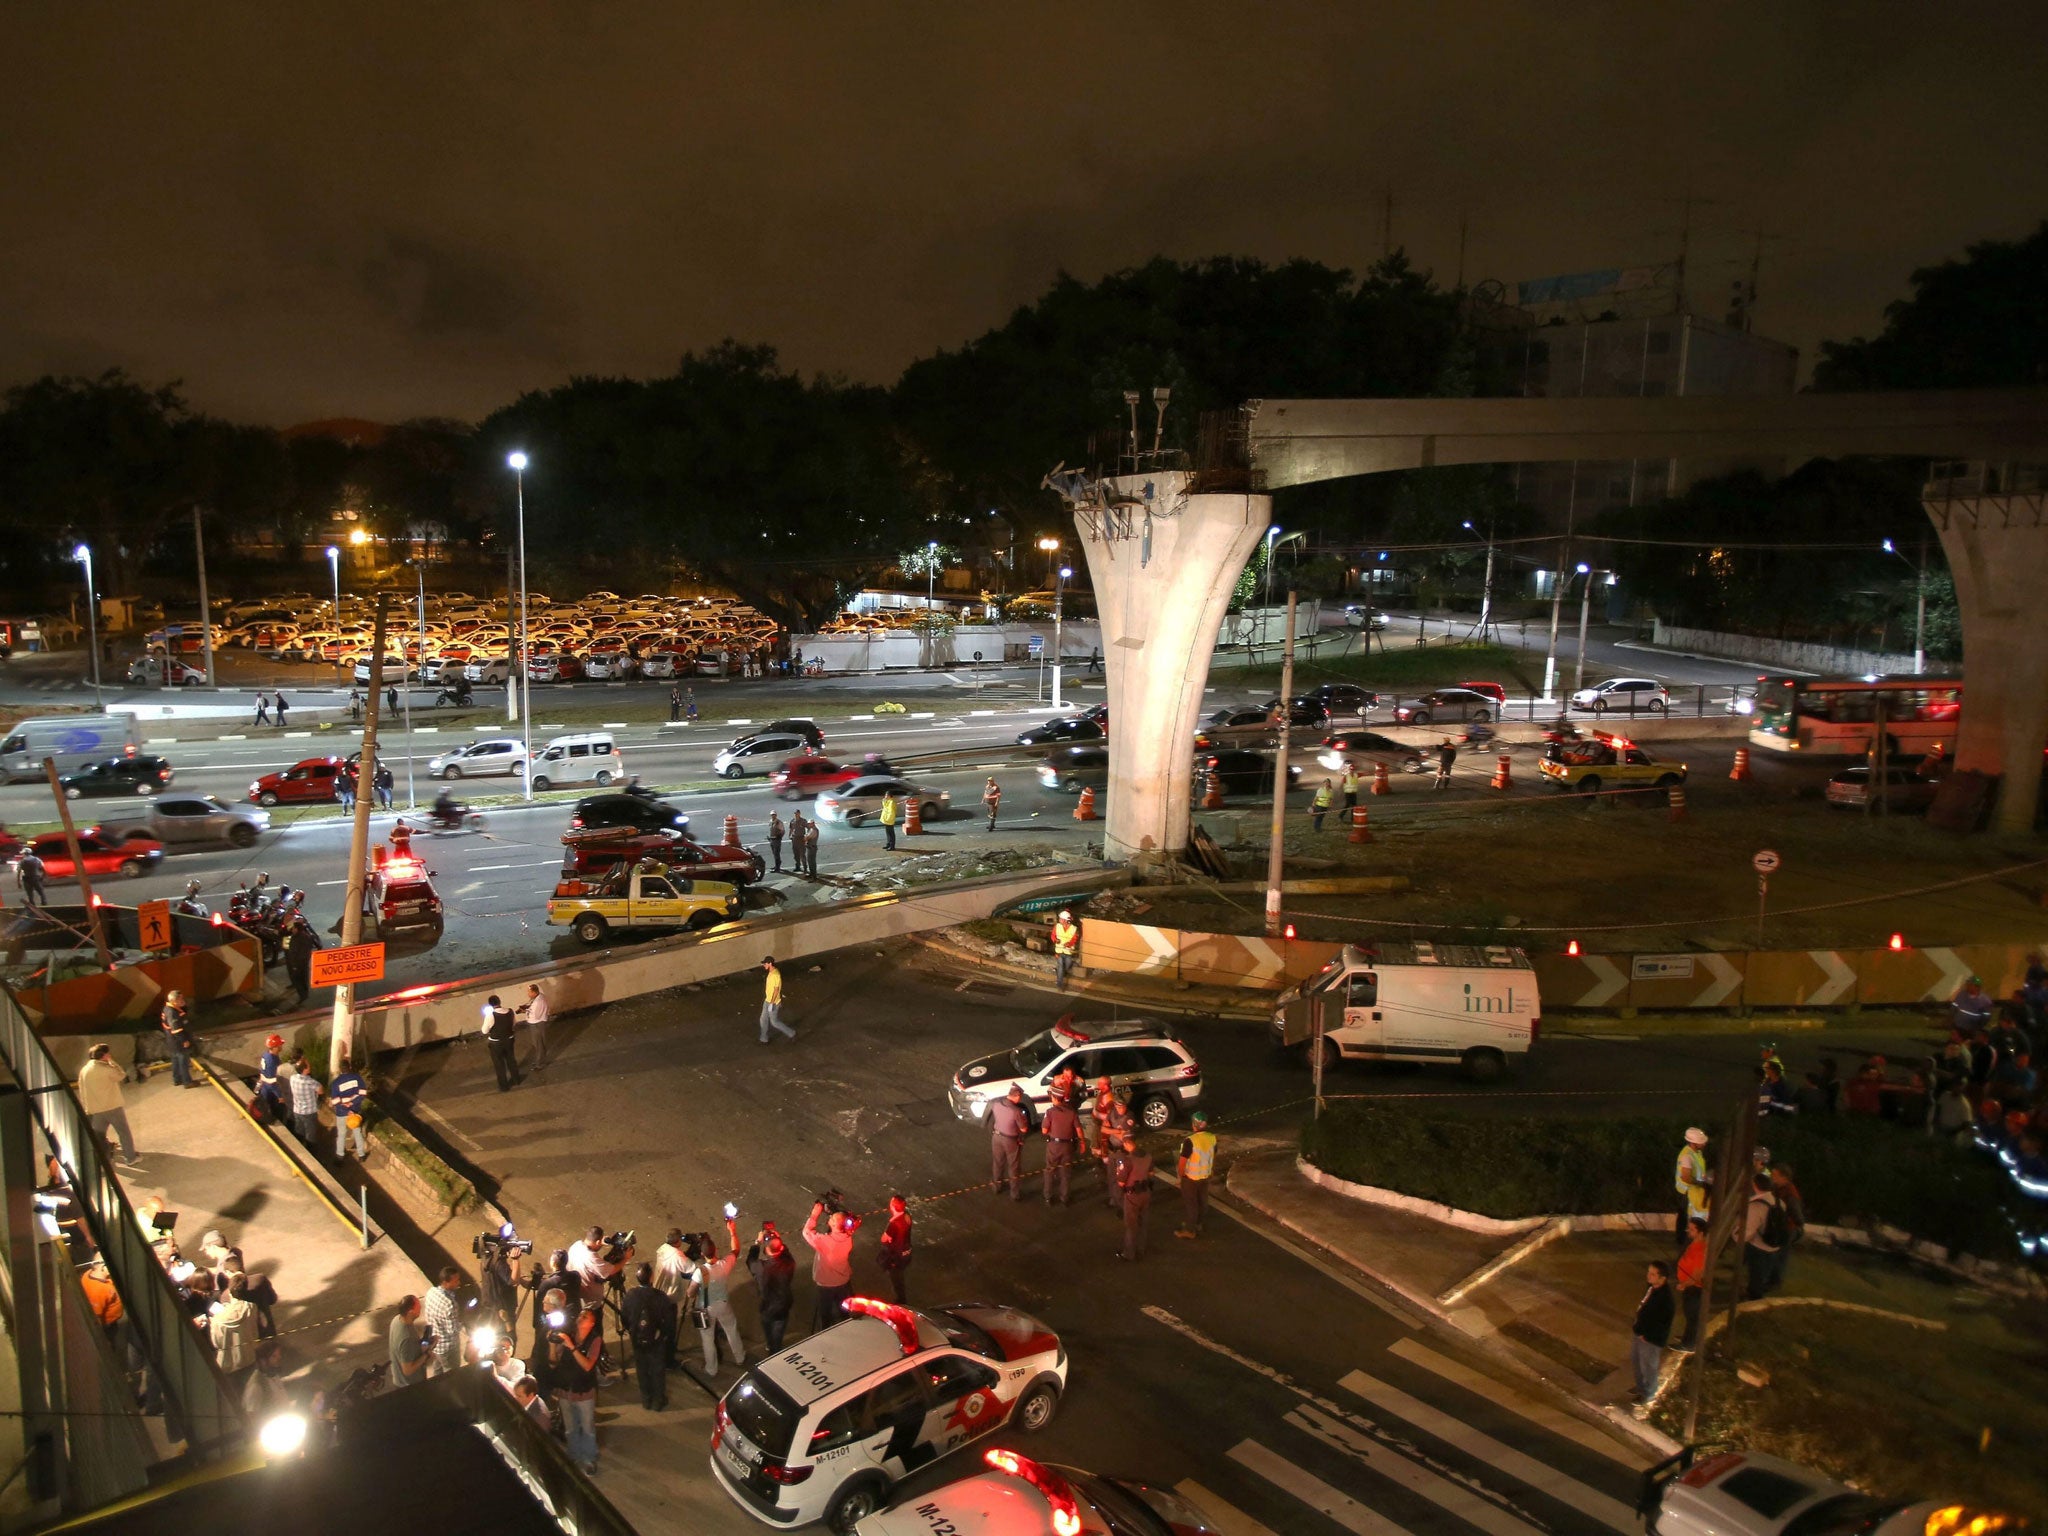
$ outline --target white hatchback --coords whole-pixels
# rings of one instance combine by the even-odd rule
[[[475,777],[521,775],[524,758],[523,743],[517,738],[490,738],[473,742],[432,759],[426,768],[430,777],[446,780],[456,780]]]
[[[749,1369],[718,1403],[709,1459],[715,1476],[735,1502],[764,1523],[788,1527],[822,1520],[843,1533],[880,1508],[894,1483],[938,1458],[1007,1424],[1031,1432],[1050,1424],[1065,1386],[1068,1360],[1059,1338],[1034,1318],[1010,1308],[977,1303],[919,1310],[855,1297],[845,1304],[854,1317],[779,1351]]]

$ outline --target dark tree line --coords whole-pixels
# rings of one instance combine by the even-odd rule
[[[1084,462],[1090,442],[1124,428],[1126,389],[1142,394],[1141,434],[1150,443],[1152,389],[1171,388],[1167,444],[1189,448],[1200,414],[1257,398],[1498,394],[1465,317],[1466,302],[1396,253],[1359,275],[1307,261],[1154,261],[1088,284],[1062,274],[1042,297],[975,341],[913,363],[889,389],[788,372],[769,347],[723,342],[654,379],[580,378],[514,400],[476,426],[433,419],[400,423],[365,443],[230,423],[192,411],[173,386],[153,388],[116,371],[93,379],[46,378],[9,390],[0,411],[0,521],[32,536],[0,542],[0,587],[13,604],[35,604],[50,591],[76,538],[91,540],[107,592],[189,571],[194,510],[214,543],[264,541],[313,560],[342,506],[387,538],[430,523],[456,547],[500,554],[512,538],[513,502],[505,452],[528,450],[528,554],[541,573],[656,583],[686,572],[723,584],[786,619],[813,619],[929,537],[956,544],[995,512],[1020,543],[1062,525],[1058,503],[1039,483],[1053,464]],[[1973,245],[1964,260],[1920,271],[1878,337],[1824,346],[1818,388],[1888,388],[2040,381],[2048,352],[2048,226],[2021,242]],[[1275,515],[1324,539],[1459,545],[1466,521],[1509,538],[1527,527],[1498,473],[1482,467],[1340,481],[1283,492]],[[1918,538],[1910,496],[1882,473],[1836,467],[1774,486],[1701,487],[1672,505],[1616,517],[1610,528],[1695,526],[1731,540],[1778,541],[1844,529]],[[1795,560],[1663,561],[1645,553],[1629,570],[1660,606],[1738,623],[1813,585],[1814,569]],[[1478,542],[1435,559],[1443,576],[1475,559]]]

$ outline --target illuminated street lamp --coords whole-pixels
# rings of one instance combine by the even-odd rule
[[[1057,537],[1048,535],[1040,538],[1035,542],[1037,547],[1047,555],[1047,581],[1052,580],[1054,559],[1061,546],[1061,542]]]
[[[339,579],[338,572],[340,551],[337,546],[331,545],[326,547],[325,554],[330,564],[333,589],[332,615],[334,622],[338,624],[340,619],[339,598]]]
[[[85,578],[91,654],[91,670],[97,708],[103,706],[99,647],[96,626],[97,603],[94,585],[91,549],[82,541],[73,549],[72,558],[82,564]]]
[[[1914,671],[1917,676],[1925,671],[1924,633],[1926,606],[1926,547],[1923,539],[1920,550],[1920,558],[1917,564],[1898,550],[1893,540],[1887,537],[1882,544],[1883,551],[1892,554],[1914,566],[1916,573],[1916,609],[1914,659]]]
[[[520,597],[518,642],[516,650],[516,677],[507,682],[508,719],[513,718],[514,698],[518,698],[518,713],[522,726],[522,774],[524,798],[530,801],[533,797],[531,757],[530,680],[528,674],[527,643],[527,576],[524,549],[523,474],[530,461],[524,450],[515,450],[508,454],[507,463],[514,473],[517,504],[517,560]]]
[[[1053,683],[1052,704],[1056,713],[1063,707],[1061,695],[1062,665],[1063,598],[1065,581],[1072,576],[1071,567],[1061,566],[1057,573],[1058,578],[1055,589],[1055,641],[1052,679]]]

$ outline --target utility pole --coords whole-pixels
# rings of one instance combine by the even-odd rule
[[[112,970],[113,963],[107,943],[99,908],[95,900],[86,866],[78,840],[77,831],[58,777],[54,759],[46,757],[43,763],[45,774],[55,801],[67,846],[86,911],[87,919],[101,969]]]
[[[1756,1142],[1758,1106],[1754,1093],[1747,1094],[1737,1109],[1730,1135],[1725,1139],[1713,1194],[1700,1308],[1700,1337],[1694,1340],[1693,1375],[1684,1439],[1689,1443],[1695,1440],[1706,1369],[1706,1329],[1713,1310],[1713,1279],[1718,1260],[1747,1214],[1750,1172]],[[1733,1283],[1729,1314],[1731,1332],[1741,1285]]]
[[[382,689],[382,662],[385,648],[389,595],[380,591],[375,612],[361,752],[359,761],[340,945],[346,947],[360,943],[369,851],[369,828],[377,767],[377,736]],[[352,1055],[354,1027],[353,983],[342,983],[335,987],[330,1038],[329,1074],[340,1071],[344,1060]]]
[[[1925,673],[1925,649],[1924,642],[1926,607],[1927,544],[1924,535],[1920,541],[1919,558],[1916,570],[1916,612],[1914,658],[1914,671],[1917,676]]]
[[[1584,688],[1585,683],[1590,597],[1594,573],[1589,566],[1582,564],[1575,571],[1584,577],[1578,635],[1578,645],[1575,668],[1575,692]]]
[[[204,550],[202,513],[196,506],[193,511],[200,616],[202,627],[205,680],[208,687],[215,687],[216,681],[211,615]]]
[[[1571,482],[1568,493],[1567,526],[1560,550],[1554,588],[1544,675],[1543,695],[1545,699],[1553,699],[1556,677],[1556,653],[1560,622],[1562,597],[1570,558],[1572,533],[1575,521],[1575,506],[1578,462],[1574,459],[1571,466]]]
[[[1268,937],[1278,937],[1282,929],[1281,904],[1284,856],[1283,840],[1286,812],[1287,766],[1290,744],[1290,716],[1298,594],[1291,589],[1288,594],[1280,699],[1278,710],[1278,744],[1274,761],[1274,784],[1265,908],[1265,929]]]

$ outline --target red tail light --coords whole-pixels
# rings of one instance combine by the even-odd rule
[[[1182,1079],[1194,1079],[1200,1077],[1200,1069],[1198,1064],[1191,1062],[1182,1064],[1176,1071],[1175,1076]]]
[[[769,1462],[761,1467],[762,1474],[770,1481],[786,1486],[798,1484],[808,1479],[815,1468],[808,1466],[794,1468]]]
[[[1540,1033],[1542,1019],[1538,1016],[1531,1019],[1530,1024],[1530,1039],[1532,1046]]]

